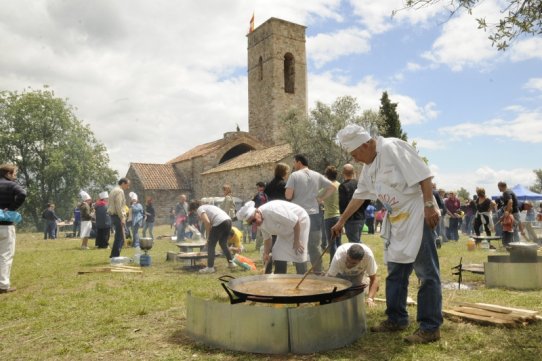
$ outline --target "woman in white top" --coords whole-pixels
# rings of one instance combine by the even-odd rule
[[[200,201],[192,201],[189,207],[189,211],[196,211],[200,220],[203,222],[208,236],[207,245],[208,250],[207,267],[200,270],[199,273],[214,273],[215,271],[214,264],[216,244],[219,244],[228,262],[229,268],[233,268],[236,266],[232,262],[232,257],[227,245],[227,241],[229,237],[232,225],[231,218],[221,209],[213,205],[200,205]]]

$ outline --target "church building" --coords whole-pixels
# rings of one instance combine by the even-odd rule
[[[307,115],[307,75],[305,41],[305,31],[306,27],[276,18],[271,18],[247,35],[248,43],[248,121],[249,131],[226,132],[221,139],[197,146],[163,164],[131,163],[126,175],[132,182],[131,190],[137,193],[142,202],[149,197],[153,198],[156,211],[156,223],[169,223],[169,213],[178,201],[178,196],[183,193],[190,199],[200,199],[206,197],[222,196],[222,187],[226,182],[232,186],[233,196],[246,200],[252,199],[256,191],[256,182],[261,181],[267,182],[273,178],[275,163],[282,162],[292,165],[293,155],[290,145],[281,140],[281,118],[292,109]]]

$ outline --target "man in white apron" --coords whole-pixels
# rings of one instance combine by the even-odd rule
[[[356,125],[349,125],[337,133],[339,141],[355,160],[364,164],[359,179],[357,188],[349,204],[337,223],[332,229],[334,233],[339,233],[345,222],[351,215],[367,199],[380,201],[387,210],[380,235],[385,239],[384,261],[387,265],[388,273],[386,280],[386,310],[387,320],[370,329],[374,332],[390,332],[404,330],[408,325],[408,316],[406,305],[409,277],[413,270],[421,282],[418,292],[417,319],[420,328],[412,335],[406,337],[405,341],[412,343],[428,343],[440,339],[440,327],[442,323],[442,297],[438,257],[435,243],[436,235],[434,229],[439,221],[440,214],[432,192],[432,175],[430,170],[412,146],[400,139],[378,137],[373,139],[363,127]]]
[[[293,262],[299,275],[306,273],[306,263],[308,259],[307,247],[309,238],[310,226],[310,219],[308,213],[301,207],[293,203],[281,200],[272,200],[255,209],[253,200],[248,202],[237,212],[237,218],[244,220],[250,223],[254,222],[261,229],[264,241],[264,263],[268,262],[272,253],[276,274],[286,274],[287,262]],[[278,236],[275,243],[272,247],[272,235]]]

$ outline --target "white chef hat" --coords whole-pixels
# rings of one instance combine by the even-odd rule
[[[83,201],[85,201],[91,199],[90,195],[86,192],[82,190],[79,194]]]
[[[138,197],[136,193],[135,192],[131,192],[130,191],[129,196],[132,201],[137,201],[138,199]]]
[[[241,220],[247,220],[253,216],[256,210],[254,201],[248,201],[242,206],[236,214],[236,217]]]
[[[102,199],[107,199],[108,197],[108,192],[106,191],[102,191],[104,192],[99,193],[99,198]]]
[[[369,141],[371,138],[370,134],[362,127],[354,124],[348,125],[337,133],[338,140],[341,145],[347,152],[351,152],[357,148],[361,145]]]

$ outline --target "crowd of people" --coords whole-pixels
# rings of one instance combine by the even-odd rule
[[[397,332],[407,328],[409,319],[406,306],[409,278],[413,271],[420,280],[417,298],[417,314],[418,330],[404,339],[410,343],[427,343],[439,340],[442,321],[442,293],[437,249],[445,242],[459,240],[459,233],[491,236],[495,234],[501,236],[504,244],[519,240],[522,230],[521,211],[528,221],[537,217],[534,208],[529,202],[519,203],[515,194],[501,181],[498,186],[503,195],[496,202],[487,197],[485,189],[477,188],[474,198],[461,201],[456,192],[437,189],[431,171],[412,146],[397,138],[372,137],[362,126],[348,125],[336,134],[340,144],[362,168],[357,178],[353,164],[342,164],[341,181],[336,166],[327,166],[323,175],[309,168],[309,160],[304,154],[295,154],[291,173],[288,164],[278,163],[269,182],[257,181],[254,198],[240,207],[236,206],[231,184],[223,184],[223,201],[218,205],[189,199],[182,193],[170,214],[170,222],[176,242],[181,242],[197,233],[207,238],[207,264],[199,273],[215,273],[216,248],[218,244],[229,268],[235,268],[234,256],[244,251],[244,242],[254,240],[257,250],[261,250],[265,273],[286,274],[289,262],[294,264],[296,274],[306,274],[309,263],[311,272],[319,276],[344,278],[356,285],[367,284],[365,301],[369,307],[374,306],[374,298],[379,289],[378,268],[373,252],[362,240],[364,226],[369,234],[379,232],[384,241],[384,265],[388,268],[385,282],[386,304],[386,320],[370,329],[374,332]],[[128,193],[129,203],[125,197],[130,188],[130,180],[122,177],[110,192],[101,192],[95,203],[87,192],[80,192],[81,201],[74,211],[74,234],[82,238],[81,249],[89,249],[88,240],[94,231],[97,248],[111,248],[110,257],[119,257],[128,237],[132,247],[139,247],[140,234],[154,238],[155,211],[151,197],[142,205],[136,192]],[[9,278],[15,240],[14,222],[6,219],[0,221],[0,293],[13,291]],[[0,209],[15,211],[25,200],[26,192],[14,182],[18,168],[3,164],[0,168]],[[45,239],[55,239],[59,218],[55,212],[55,205],[50,203],[43,212]],[[326,251],[330,254],[329,267],[321,262]],[[111,234],[115,236],[112,246],[108,240]],[[347,243],[341,241],[344,232]]]

